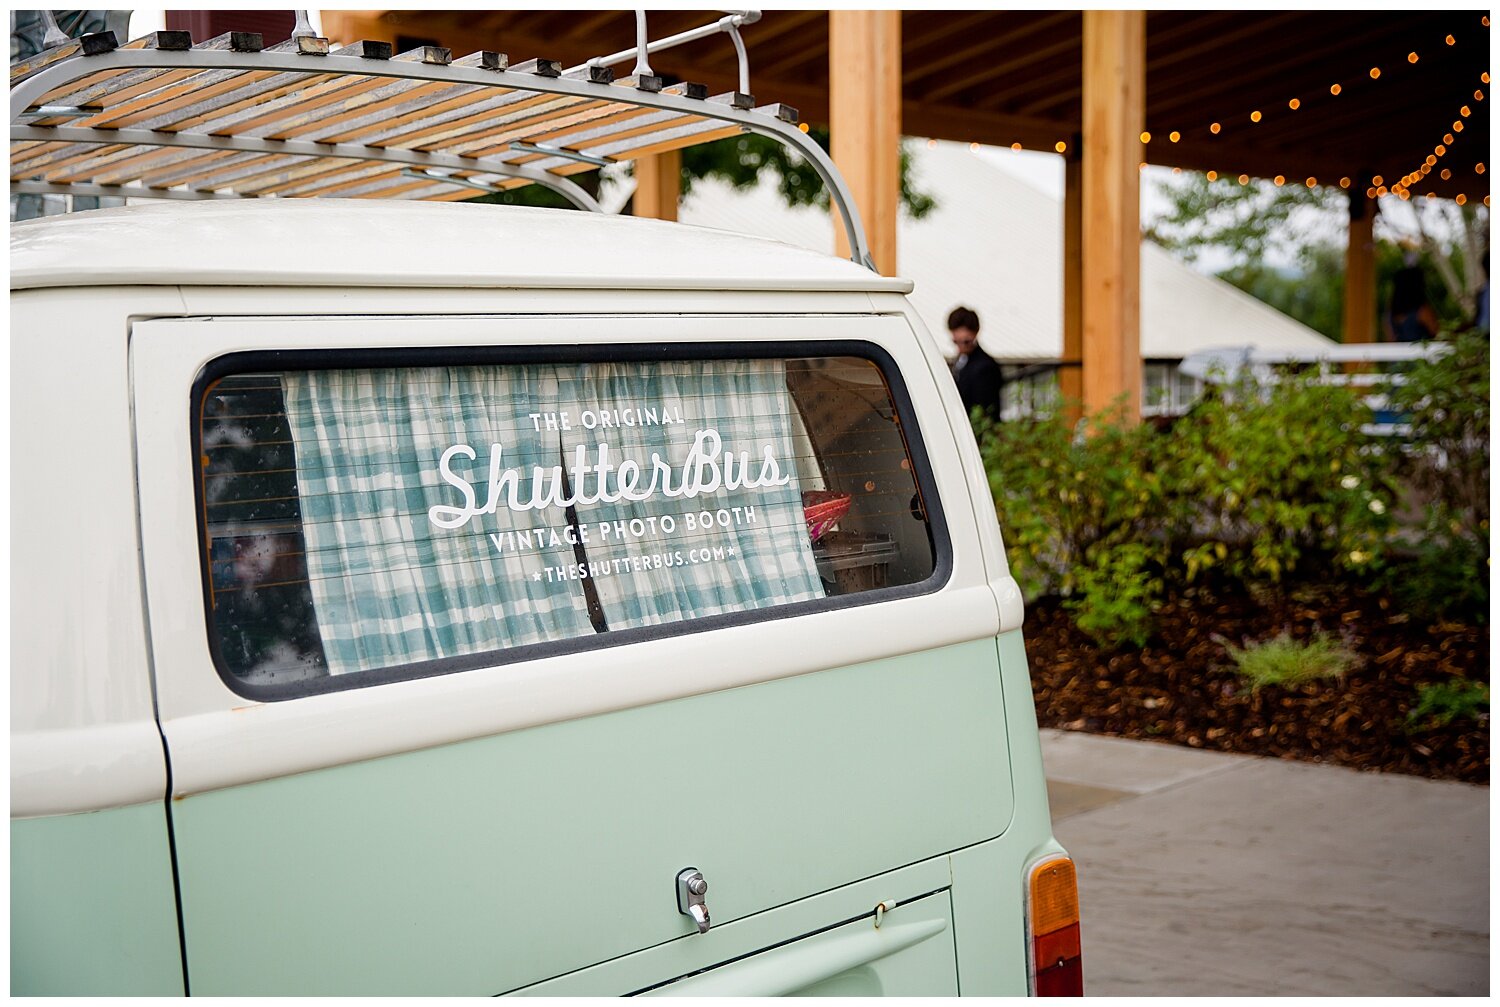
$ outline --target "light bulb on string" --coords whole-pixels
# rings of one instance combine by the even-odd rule
[[[1151,133],[1148,131],[1142,131],[1139,137],[1141,144],[1148,144],[1151,139]]]
[[[1382,185],[1384,180],[1382,176],[1377,174],[1373,176],[1371,180],[1374,185],[1378,187]]]
[[[1285,176],[1278,174],[1273,179],[1275,185],[1279,187],[1285,183]]]
[[[1252,122],[1257,123],[1261,121],[1262,113],[1258,110],[1250,112],[1250,118]]]
[[[1218,173],[1214,170],[1210,170],[1206,172],[1206,178],[1211,182],[1218,180]]]
[[[1306,186],[1310,189],[1315,187],[1317,183],[1315,177],[1308,177],[1306,180]]]
[[[1180,132],[1173,130],[1175,131],[1170,132],[1168,138],[1170,142],[1177,143],[1180,139]]]
[[[1372,67],[1369,73],[1370,79],[1379,79],[1381,72],[1380,67]]]
[[[1418,62],[1419,58],[1418,54],[1414,51],[1408,53],[1407,60],[1409,63],[1414,64]]]
[[[1022,145],[1018,142],[1016,142],[1011,145],[1011,150],[1018,152],[1022,150]]]
[[[1451,169],[1443,168],[1439,174],[1441,179],[1446,181],[1451,179]]]
[[[1288,103],[1288,107],[1294,111],[1300,108],[1300,99],[1296,98],[1291,98]]]
[[[1210,126],[1210,132],[1216,135],[1220,133],[1221,129],[1221,124],[1218,122],[1213,122]]]
[[[1058,141],[1054,146],[1055,151],[1059,154],[1065,153],[1067,149],[1067,144],[1063,141]]]
[[[1447,45],[1452,46],[1456,44],[1456,38],[1451,34],[1447,35],[1445,40]]]
[[[1244,185],[1248,184],[1249,178],[1248,174],[1242,174],[1238,176],[1239,184]]]
[[[1346,176],[1339,179],[1339,186],[1344,189],[1348,189],[1352,183],[1351,179]]]
[[[1340,84],[1336,83],[1330,86],[1330,93],[1335,96],[1339,95],[1342,89]]]
[[[1461,133],[1465,129],[1461,120],[1455,120],[1452,124],[1452,128],[1455,133]]]
[[[1481,162],[1476,164],[1475,169],[1476,174],[1484,174],[1486,169],[1484,164],[1485,163]]]
[[[1467,200],[1465,193],[1460,193],[1455,196],[1455,203],[1460,206],[1466,205]]]
[[[1446,145],[1450,145],[1454,143],[1454,138],[1452,133],[1446,133],[1443,138],[1443,143]]]

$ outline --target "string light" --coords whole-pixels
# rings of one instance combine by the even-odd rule
[[[1221,129],[1221,124],[1218,122],[1213,122],[1210,126],[1210,132],[1216,135],[1220,133]]]
[[[1310,189],[1316,186],[1316,177],[1308,177],[1306,180],[1306,186]]]
[[[972,142],[968,145],[971,152],[978,152],[981,146],[976,142]]]
[[[1379,79],[1381,72],[1379,67],[1372,67],[1369,73],[1370,79]]]
[[[1456,38],[1451,34],[1447,35],[1445,40],[1447,45],[1452,46],[1456,44]]]
[[[1455,120],[1452,124],[1452,128],[1455,133],[1461,133],[1465,129],[1461,120]]]
[[[1371,180],[1374,185],[1378,187],[1382,185],[1384,180],[1382,176],[1377,174],[1373,176]]]
[[[1446,154],[1446,148],[1442,143],[1434,147],[1434,153],[1441,157]]]
[[[1277,174],[1273,180],[1275,185],[1279,187],[1285,183],[1285,176]]]
[[[1483,198],[1483,203],[1486,207],[1490,207],[1490,196],[1486,194]]]
[[[1170,133],[1168,138],[1170,142],[1177,143],[1180,139],[1180,133],[1174,130]]]
[[[1485,163],[1481,162],[1476,164],[1475,169],[1476,174],[1484,174],[1486,169],[1484,164]]]
[[[1435,155],[1428,155],[1424,162],[1429,166],[1432,166],[1436,164],[1436,160],[1437,160]]]
[[[929,139],[927,142],[928,149],[936,149],[938,145],[936,139]]]
[[[1466,205],[1467,200],[1465,193],[1460,193],[1455,196],[1455,203],[1460,206]]]
[[[1451,169],[1443,168],[1439,174],[1441,179],[1446,181],[1451,179]]]
[[[1486,72],[1481,72],[1481,79],[1482,83],[1486,84],[1490,83],[1490,75]]]
[[[1377,188],[1376,191],[1377,196],[1382,196],[1386,195],[1389,191],[1387,187],[1382,185]]]
[[[1139,136],[1141,144],[1148,144],[1151,139],[1151,135],[1149,131],[1142,131]]]
[[[1409,63],[1414,64],[1418,62],[1419,58],[1418,54],[1414,51],[1408,53],[1407,60]]]
[[[1484,100],[1484,94],[1482,90],[1476,90],[1474,93],[1474,97],[1476,102]]]
[[[1207,179],[1211,182],[1217,181],[1218,177],[1218,173],[1214,170],[1209,170],[1206,174]]]
[[[1300,108],[1300,99],[1296,98],[1291,98],[1288,103],[1289,108],[1294,111]]]
[[[1066,153],[1067,145],[1064,141],[1058,141],[1054,146],[1055,151],[1060,154]]]
[[[1449,145],[1453,144],[1454,138],[1452,133],[1448,133],[1444,135],[1443,141],[1445,145]]]
[[[799,123],[799,130],[805,133],[808,133],[810,129],[810,123],[806,122]]]
[[[1348,189],[1352,183],[1349,177],[1346,176],[1339,179],[1339,186],[1344,189]]]
[[[1374,199],[1377,195],[1377,190],[1373,187],[1369,187],[1366,191],[1367,198]]]
[[[1335,96],[1339,95],[1342,91],[1341,84],[1335,83],[1329,89],[1331,94]]]
[[[1239,184],[1244,185],[1248,184],[1249,180],[1249,176],[1246,174],[1242,174],[1238,176]]]
[[[1182,168],[1178,166],[1174,166],[1172,169],[1172,173],[1175,175],[1182,175]]]
[[[1463,105],[1460,110],[1460,116],[1467,119],[1471,114],[1471,108],[1467,105]]]
[[[1261,121],[1262,113],[1258,110],[1250,112],[1250,117],[1251,121],[1257,123]]]
[[[1144,171],[1147,166],[1147,162],[1141,161],[1138,165],[1138,171]]]
[[[1022,145],[1018,142],[1016,142],[1011,145],[1011,150],[1018,152],[1022,150]]]

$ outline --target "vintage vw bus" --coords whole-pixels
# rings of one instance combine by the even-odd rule
[[[943,360],[895,281],[855,264],[756,239],[611,215],[424,202],[341,200],[216,200],[120,207],[12,227],[12,993],[1024,994],[1077,991],[1081,973],[1073,867],[1052,837],[1021,624],[984,471]]]

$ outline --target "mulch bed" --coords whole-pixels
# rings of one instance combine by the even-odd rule
[[[1258,601],[1242,594],[1196,588],[1168,598],[1157,614],[1155,635],[1142,650],[1105,651],[1075,626],[1058,599],[1042,599],[1027,608],[1025,633],[1039,720],[1045,726],[1133,738],[1171,741],[1194,747],[1294,759],[1486,784],[1489,777],[1488,724],[1459,719],[1445,727],[1408,730],[1407,715],[1416,699],[1416,685],[1458,675],[1489,681],[1489,631],[1485,626],[1419,622],[1386,598],[1306,587]],[[1240,646],[1284,633],[1303,641],[1319,630],[1347,641],[1361,662],[1343,678],[1288,688],[1267,686],[1254,693],[1236,673],[1222,641]]]

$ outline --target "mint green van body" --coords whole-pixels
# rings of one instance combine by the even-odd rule
[[[479,205],[195,205],[99,211],[12,228],[12,994],[1024,995],[1029,991],[1028,876],[1037,861],[1055,856],[1016,587],[1008,572],[983,470],[942,358],[896,282],[836,260],[757,240],[644,221]],[[599,633],[435,660],[369,662],[340,675],[331,606],[318,580],[311,438],[294,437],[308,613],[323,641],[317,658],[237,666],[234,619],[251,620],[253,591],[220,579],[247,575],[257,556],[248,545],[222,563],[211,477],[274,477],[215,468],[226,428],[204,410],[268,373],[287,400],[276,422],[299,430],[294,392],[326,372],[424,374],[430,362],[466,381],[500,379],[556,360],[643,376],[663,360],[770,375],[822,467],[798,471],[803,500],[853,506],[841,520],[789,531],[818,563],[812,600],[765,602],[623,628],[608,576],[557,576]],[[443,513],[486,522],[483,445],[467,469],[427,481],[466,505],[403,518],[440,538]],[[881,440],[842,471],[831,445]],[[880,562],[829,559],[833,541],[856,543]],[[706,882],[699,923],[683,887],[693,871]],[[715,528],[731,554],[751,541]],[[890,487],[894,508],[866,505]],[[646,575],[621,573],[626,594]]]

